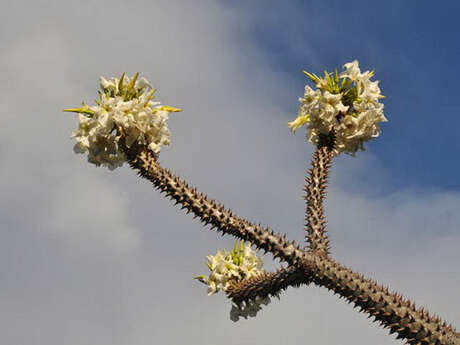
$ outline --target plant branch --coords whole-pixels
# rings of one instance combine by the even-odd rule
[[[269,228],[254,224],[233,214],[232,212],[200,192],[195,188],[190,187],[187,183],[176,176],[168,170],[163,168],[157,161],[158,156],[144,146],[138,145],[133,145],[129,148],[123,145],[121,140],[121,145],[124,149],[130,165],[133,169],[137,170],[139,175],[151,181],[153,185],[168,197],[173,200],[189,213],[192,212],[197,217],[206,225],[210,224],[211,228],[215,228],[225,234],[229,234],[245,241],[249,241],[258,248],[271,253],[274,257],[286,262],[291,265],[295,264],[301,260],[305,253],[293,242],[287,241],[285,235],[282,236],[273,232]]]
[[[390,329],[390,333],[398,333],[397,338],[405,339],[410,345],[460,345],[460,339],[454,328],[444,322],[438,317],[431,316],[424,308],[416,308],[414,303],[395,292],[391,292],[385,287],[341,265],[334,260],[317,255],[308,255],[304,262],[304,269],[316,285],[325,287],[345,298],[349,303],[353,302],[356,307],[373,317],[384,327]]]
[[[254,278],[233,287],[231,294],[239,300],[251,299],[260,294],[275,295],[289,286],[296,286],[311,283],[328,288],[353,303],[363,311],[374,317],[384,327],[389,328],[391,333],[397,333],[399,338],[406,339],[410,345],[460,345],[460,339],[453,327],[430,315],[423,309],[416,308],[412,302],[376,283],[328,258],[314,252],[306,253],[293,242],[288,242],[285,237],[238,217],[213,200],[200,193],[166,169],[162,168],[157,161],[158,157],[145,147],[136,145],[124,149],[130,165],[141,176],[152,182],[154,186],[189,212],[193,212],[203,223],[208,224],[225,234],[230,234],[240,239],[251,242],[258,248],[269,252],[281,260],[286,261],[290,266],[273,273]],[[242,292],[244,283],[248,292]]]
[[[275,272],[265,272],[257,276],[237,282],[232,282],[226,292],[228,297],[238,304],[245,301],[254,300],[258,297],[265,298],[271,296],[279,297],[281,292],[291,286],[294,287],[299,287],[302,285],[309,285],[312,278],[306,275],[301,266],[290,266],[280,269]]]
[[[333,136],[320,135],[320,141],[313,155],[311,167],[308,171],[309,175],[306,179],[306,185],[304,191],[307,193],[305,197],[306,203],[306,214],[305,218],[306,222],[305,228],[306,234],[306,240],[308,244],[309,251],[313,251],[323,255],[329,255],[330,249],[329,240],[326,231],[326,222],[323,210],[323,202],[325,197],[328,177],[332,161],[333,155],[332,151],[334,143]]]
[[[255,277],[232,284],[227,292],[228,297],[237,303],[250,300],[254,300],[258,297],[277,296],[284,290],[290,286],[297,287],[301,285],[308,285],[312,282],[316,285],[327,288],[345,299],[371,317],[383,327],[389,329],[391,333],[396,333],[398,339],[405,339],[410,345],[460,345],[460,333],[456,333],[455,329],[436,316],[431,316],[428,311],[422,308],[417,308],[414,303],[407,299],[372,280],[368,279],[335,261],[318,254],[310,253],[305,256],[301,266],[290,266],[271,273],[265,273]]]

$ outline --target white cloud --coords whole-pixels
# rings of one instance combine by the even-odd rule
[[[53,196],[50,212],[47,216],[42,230],[57,235],[66,241],[69,246],[81,248],[84,252],[88,247],[93,250],[106,249],[114,250],[122,253],[136,249],[141,243],[141,233],[130,222],[127,202],[112,184],[106,183],[99,178],[76,174],[65,177],[69,180],[59,185]]]
[[[2,160],[5,167],[2,174],[9,183],[2,186],[3,198],[20,202],[23,208],[29,211],[27,224],[59,235],[81,248],[100,245],[120,251],[124,251],[136,248],[140,241],[139,232],[128,222],[126,202],[117,197],[115,188],[94,175],[94,171],[76,173],[71,171],[69,165],[65,166],[65,158],[70,157],[78,163],[78,158],[68,152],[70,141],[70,131],[62,131],[72,117],[62,113],[62,100],[74,94],[76,89],[69,80],[72,63],[71,48],[66,41],[65,36],[56,26],[46,25],[39,31],[35,31],[21,37],[0,57],[3,66],[2,73],[10,82],[4,84],[0,92],[5,115],[0,118],[2,129],[1,143],[3,147],[9,147],[2,154]],[[21,222],[21,214],[10,214],[9,217],[17,217],[16,222]]]

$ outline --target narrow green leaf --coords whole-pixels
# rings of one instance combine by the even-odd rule
[[[127,92],[128,94],[134,89],[135,83],[139,75],[139,72],[137,72],[132,78],[129,83],[127,87]]]
[[[314,74],[315,73],[310,73],[306,71],[303,71],[303,72],[310,80],[316,84],[319,80],[319,77]]]
[[[95,113],[94,111],[90,109],[90,108],[87,104],[83,103],[81,108],[73,108],[63,109],[64,112],[68,112],[79,113],[90,115],[94,115]]]
[[[201,282],[206,283],[206,279],[209,278],[205,275],[200,275],[193,278],[196,279],[200,281]]]
[[[125,76],[125,72],[123,72],[121,76],[119,81],[118,88],[120,91],[122,90],[123,82]]]

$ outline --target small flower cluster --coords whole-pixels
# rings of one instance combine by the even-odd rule
[[[334,154],[337,155],[342,152],[353,154],[359,149],[364,150],[363,143],[380,135],[379,122],[386,122],[387,120],[383,113],[383,104],[379,103],[379,99],[384,97],[380,92],[379,81],[370,81],[375,71],[368,71],[361,73],[357,59],[343,66],[345,70],[339,74],[337,70],[333,73],[324,72],[323,79],[312,73],[304,72],[310,80],[316,84],[316,91],[306,85],[304,97],[299,99],[301,103],[297,118],[287,125],[294,131],[303,125],[307,125],[307,139],[314,144],[318,144],[320,134],[329,135],[334,133],[335,139]]]
[[[88,152],[88,161],[98,166],[102,165],[106,166],[111,170],[121,166],[126,160],[124,153],[119,149],[119,139],[123,136],[125,145],[129,147],[136,142],[146,146],[157,154],[163,145],[170,145],[170,132],[167,126],[167,122],[170,112],[178,112],[182,109],[166,106],[161,106],[159,102],[153,101],[155,91],[144,77],[138,80],[138,72],[131,79],[123,73],[121,77],[107,80],[101,76],[100,81],[101,90],[95,106],[89,106],[84,103],[81,108],[67,109],[63,111],[79,113],[79,127],[72,135],[77,142],[73,149],[77,153],[83,153]]]
[[[236,242],[232,251],[228,252],[224,249],[219,251],[214,256],[208,255],[206,264],[210,271],[211,271],[209,276],[202,275],[194,278],[208,285],[208,295],[211,295],[219,291],[226,291],[231,281],[238,281],[255,276],[263,272],[263,264],[262,259],[257,256],[251,249],[251,244],[244,245],[244,241],[240,243]]]
[[[251,249],[251,245],[237,242],[231,252],[224,250],[219,251],[213,256],[207,256],[207,266],[211,272],[209,276],[203,275],[194,277],[208,286],[208,296],[220,291],[226,291],[231,282],[239,281],[253,277],[263,272],[263,262]],[[230,314],[230,318],[234,321],[238,321],[239,317],[247,318],[249,316],[254,317],[261,308],[261,304],[268,304],[271,298],[267,297],[263,299],[257,298],[256,300],[247,302],[244,304],[237,304],[233,303]]]

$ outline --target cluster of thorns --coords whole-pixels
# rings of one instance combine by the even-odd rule
[[[354,305],[392,333],[396,333],[398,339],[402,339],[412,345],[460,345],[460,335],[453,327],[422,308],[417,308],[414,303],[374,281],[342,265],[330,257],[330,248],[323,208],[326,193],[327,181],[333,156],[334,135],[323,135],[315,150],[305,185],[306,199],[305,235],[308,246],[304,249],[268,228],[257,225],[237,216],[220,204],[209,198],[160,165],[158,161],[159,156],[145,146],[133,145],[128,148],[121,142],[121,146],[125,152],[131,167],[142,177],[152,182],[154,186],[184,209],[217,231],[249,242],[256,247],[272,255],[288,265],[272,273],[267,272],[248,279],[232,283],[226,292],[228,297],[238,304],[272,296],[278,296],[285,288],[313,284],[327,288]]]

